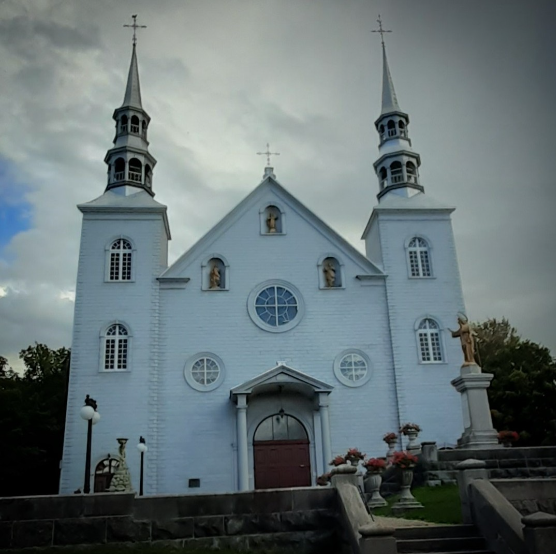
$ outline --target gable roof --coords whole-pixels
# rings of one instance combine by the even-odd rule
[[[329,393],[333,390],[332,386],[307,374],[283,364],[278,365],[247,381],[234,387],[230,391],[230,398],[235,401],[238,394],[249,394],[253,393],[255,389],[267,385],[300,385],[311,388],[315,393],[322,392]]]
[[[199,254],[209,249],[210,245],[222,235],[249,209],[258,203],[263,196],[269,189],[315,228],[363,270],[371,274],[381,277],[385,276],[382,270],[361,253],[290,193],[272,176],[269,175],[231,211],[168,268],[160,277],[164,278],[177,276],[186,265],[190,259],[194,258]]]

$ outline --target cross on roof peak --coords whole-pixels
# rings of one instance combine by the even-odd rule
[[[267,167],[270,167],[270,156],[273,155],[280,155],[280,153],[274,153],[270,152],[269,142],[266,146],[267,148],[266,152],[257,152],[257,155],[265,155],[267,158]]]
[[[137,25],[136,21],[137,15],[138,14],[135,14],[131,16],[133,20],[133,22],[130,26],[130,24],[124,24],[123,27],[126,27],[133,28],[133,35],[132,42],[135,47],[137,41],[136,34],[136,30],[140,28],[145,28],[148,26],[144,25]]]
[[[384,39],[384,33],[389,33],[393,31],[389,30],[385,30],[382,25],[382,22],[381,17],[379,14],[377,21],[379,25],[379,29],[372,30],[371,32],[376,32],[380,33],[381,37],[381,42],[383,47],[385,46]]]

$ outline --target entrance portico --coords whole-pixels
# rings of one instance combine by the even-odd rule
[[[309,449],[311,469],[311,483],[317,475],[324,472],[332,456],[331,451],[330,426],[328,408],[329,395],[334,387],[282,363],[275,367],[244,383],[232,388],[230,392],[230,398],[236,405],[238,490],[242,491],[255,488],[255,483],[253,442],[256,429],[262,421],[273,415],[279,416],[286,414],[296,419],[305,428],[309,442]]]

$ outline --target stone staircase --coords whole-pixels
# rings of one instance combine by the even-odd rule
[[[484,539],[480,535],[475,526],[471,525],[448,525],[444,526],[430,526],[398,528],[395,533],[398,554],[405,554],[430,553],[443,554],[494,554],[488,548]]]

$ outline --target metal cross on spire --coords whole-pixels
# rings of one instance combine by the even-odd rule
[[[133,28],[133,37],[132,42],[133,40],[133,45],[135,46],[137,41],[136,34],[136,30],[140,28],[145,28],[148,26],[144,25],[137,25],[136,21],[137,15],[137,14],[133,15],[132,16],[133,20],[133,24],[129,25],[130,24],[125,24],[122,26],[126,27]]]
[[[388,33],[392,32],[391,30],[387,30],[383,29],[382,22],[380,15],[379,14],[377,21],[379,25],[379,29],[370,31],[372,32],[376,32],[380,33],[381,37],[381,42],[383,47],[385,46],[384,39],[384,33]]]
[[[273,155],[280,155],[280,153],[274,153],[270,152],[269,145],[269,143],[266,144],[267,148],[266,152],[257,152],[257,155],[266,155],[267,157],[267,167],[270,167],[270,161],[271,163],[270,156]]]

